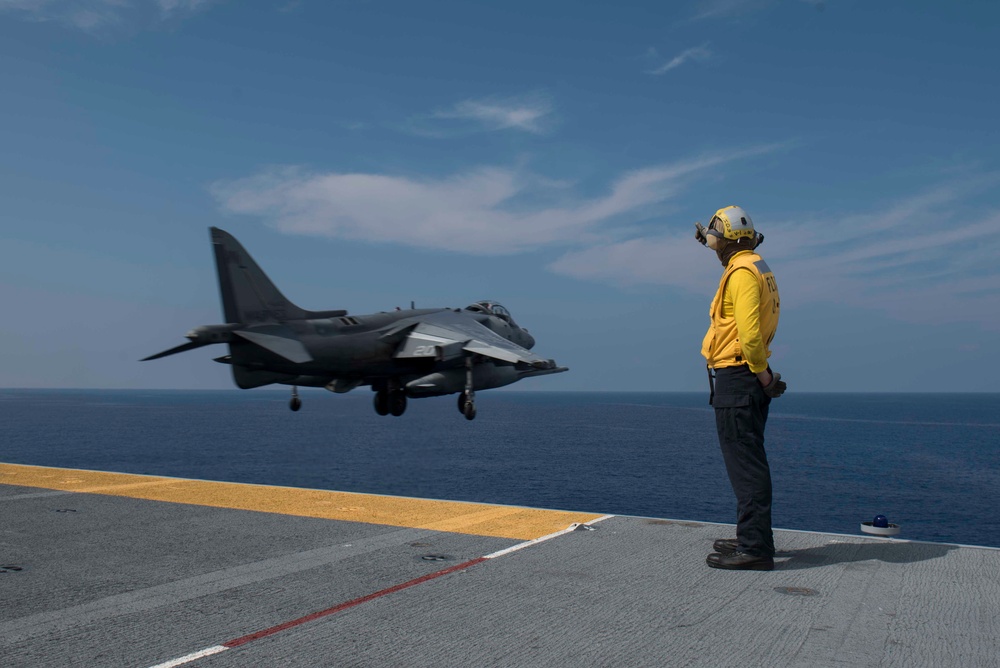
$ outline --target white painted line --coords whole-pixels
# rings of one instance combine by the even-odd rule
[[[403,583],[319,612],[308,615],[244,637],[229,641],[224,645],[213,646],[151,667],[152,668],[175,668],[199,659],[223,652],[229,649],[247,644],[262,637],[270,636],[302,623],[333,614],[339,611],[423,582],[470,566],[491,559],[506,555],[577,530],[581,523],[574,523],[567,528],[535,539],[529,540],[465,563]],[[615,515],[604,515],[582,525],[588,526],[610,518]]]
[[[574,523],[567,528],[535,539],[529,540],[484,556],[485,559],[491,559],[511,553],[557,537],[576,530],[580,525],[580,523]],[[584,524],[589,525],[614,517],[613,515],[606,515]]]
[[[229,649],[227,646],[218,645],[201,650],[163,663],[157,664],[150,668],[174,668],[198,659],[220,653]]]

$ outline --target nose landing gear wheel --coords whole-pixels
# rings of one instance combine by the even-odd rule
[[[289,407],[293,412],[297,412],[301,408],[302,404],[297,391],[297,387],[293,387],[292,395],[290,400]]]

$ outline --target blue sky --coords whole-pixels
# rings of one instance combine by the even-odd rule
[[[988,2],[696,0],[685,2],[473,2],[140,0],[0,0],[0,351],[0,387],[226,388],[232,385],[214,347],[140,365],[138,358],[182,342],[188,328],[222,321],[207,229],[214,224],[235,234],[288,296],[307,309],[345,308],[360,314],[406,305],[459,307],[485,297],[501,301],[538,338],[537,351],[571,367],[571,373],[525,381],[515,389],[699,391],[706,385],[700,342],[722,266],[693,239],[693,225],[729,203],[745,207],[767,238],[760,251],[777,275],[784,308],[771,362],[795,391],[998,391],[995,342],[1000,332],[1000,139],[997,132],[1000,5]]]

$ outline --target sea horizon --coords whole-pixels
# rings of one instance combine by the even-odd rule
[[[161,388],[103,387],[42,387],[0,386],[0,391],[8,390],[25,391],[128,391],[199,392],[270,393],[288,394],[291,389],[281,389],[268,387],[246,390],[234,387],[230,388]],[[697,394],[702,393],[708,396],[708,390],[636,390],[548,389],[496,388],[482,391],[491,394],[506,394],[519,393],[528,394],[571,393],[594,394],[642,393],[665,394]],[[940,395],[993,395],[1000,396],[1000,392],[994,392],[975,390],[927,391],[893,390],[859,391],[827,390],[803,390],[793,394],[829,394],[852,395],[887,394]],[[298,386],[300,391],[324,390],[322,388]],[[348,394],[357,394],[366,392],[364,387],[360,387]]]
[[[478,418],[468,422],[456,409],[454,396],[413,400],[402,417],[375,415],[369,391],[338,395],[304,392],[301,412],[289,411],[287,390],[168,389],[0,388],[0,417],[7,428],[0,444],[0,462],[487,503],[734,524],[735,504],[721,458],[707,391],[494,391],[480,393]],[[773,401],[765,439],[774,484],[774,527],[857,535],[861,523],[883,513],[903,528],[899,538],[1000,547],[1000,522],[990,502],[1000,481],[1000,393],[797,393]]]

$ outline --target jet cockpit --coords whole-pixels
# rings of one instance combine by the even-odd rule
[[[508,310],[503,306],[495,301],[487,300],[483,300],[466,307],[467,311],[478,313],[482,313],[496,316],[512,324],[515,324]]]
[[[530,350],[535,344],[535,340],[526,329],[520,327],[513,319],[509,311],[499,303],[491,300],[483,300],[466,307],[464,311],[494,316],[503,322],[484,322],[483,324],[497,333],[520,346]]]

